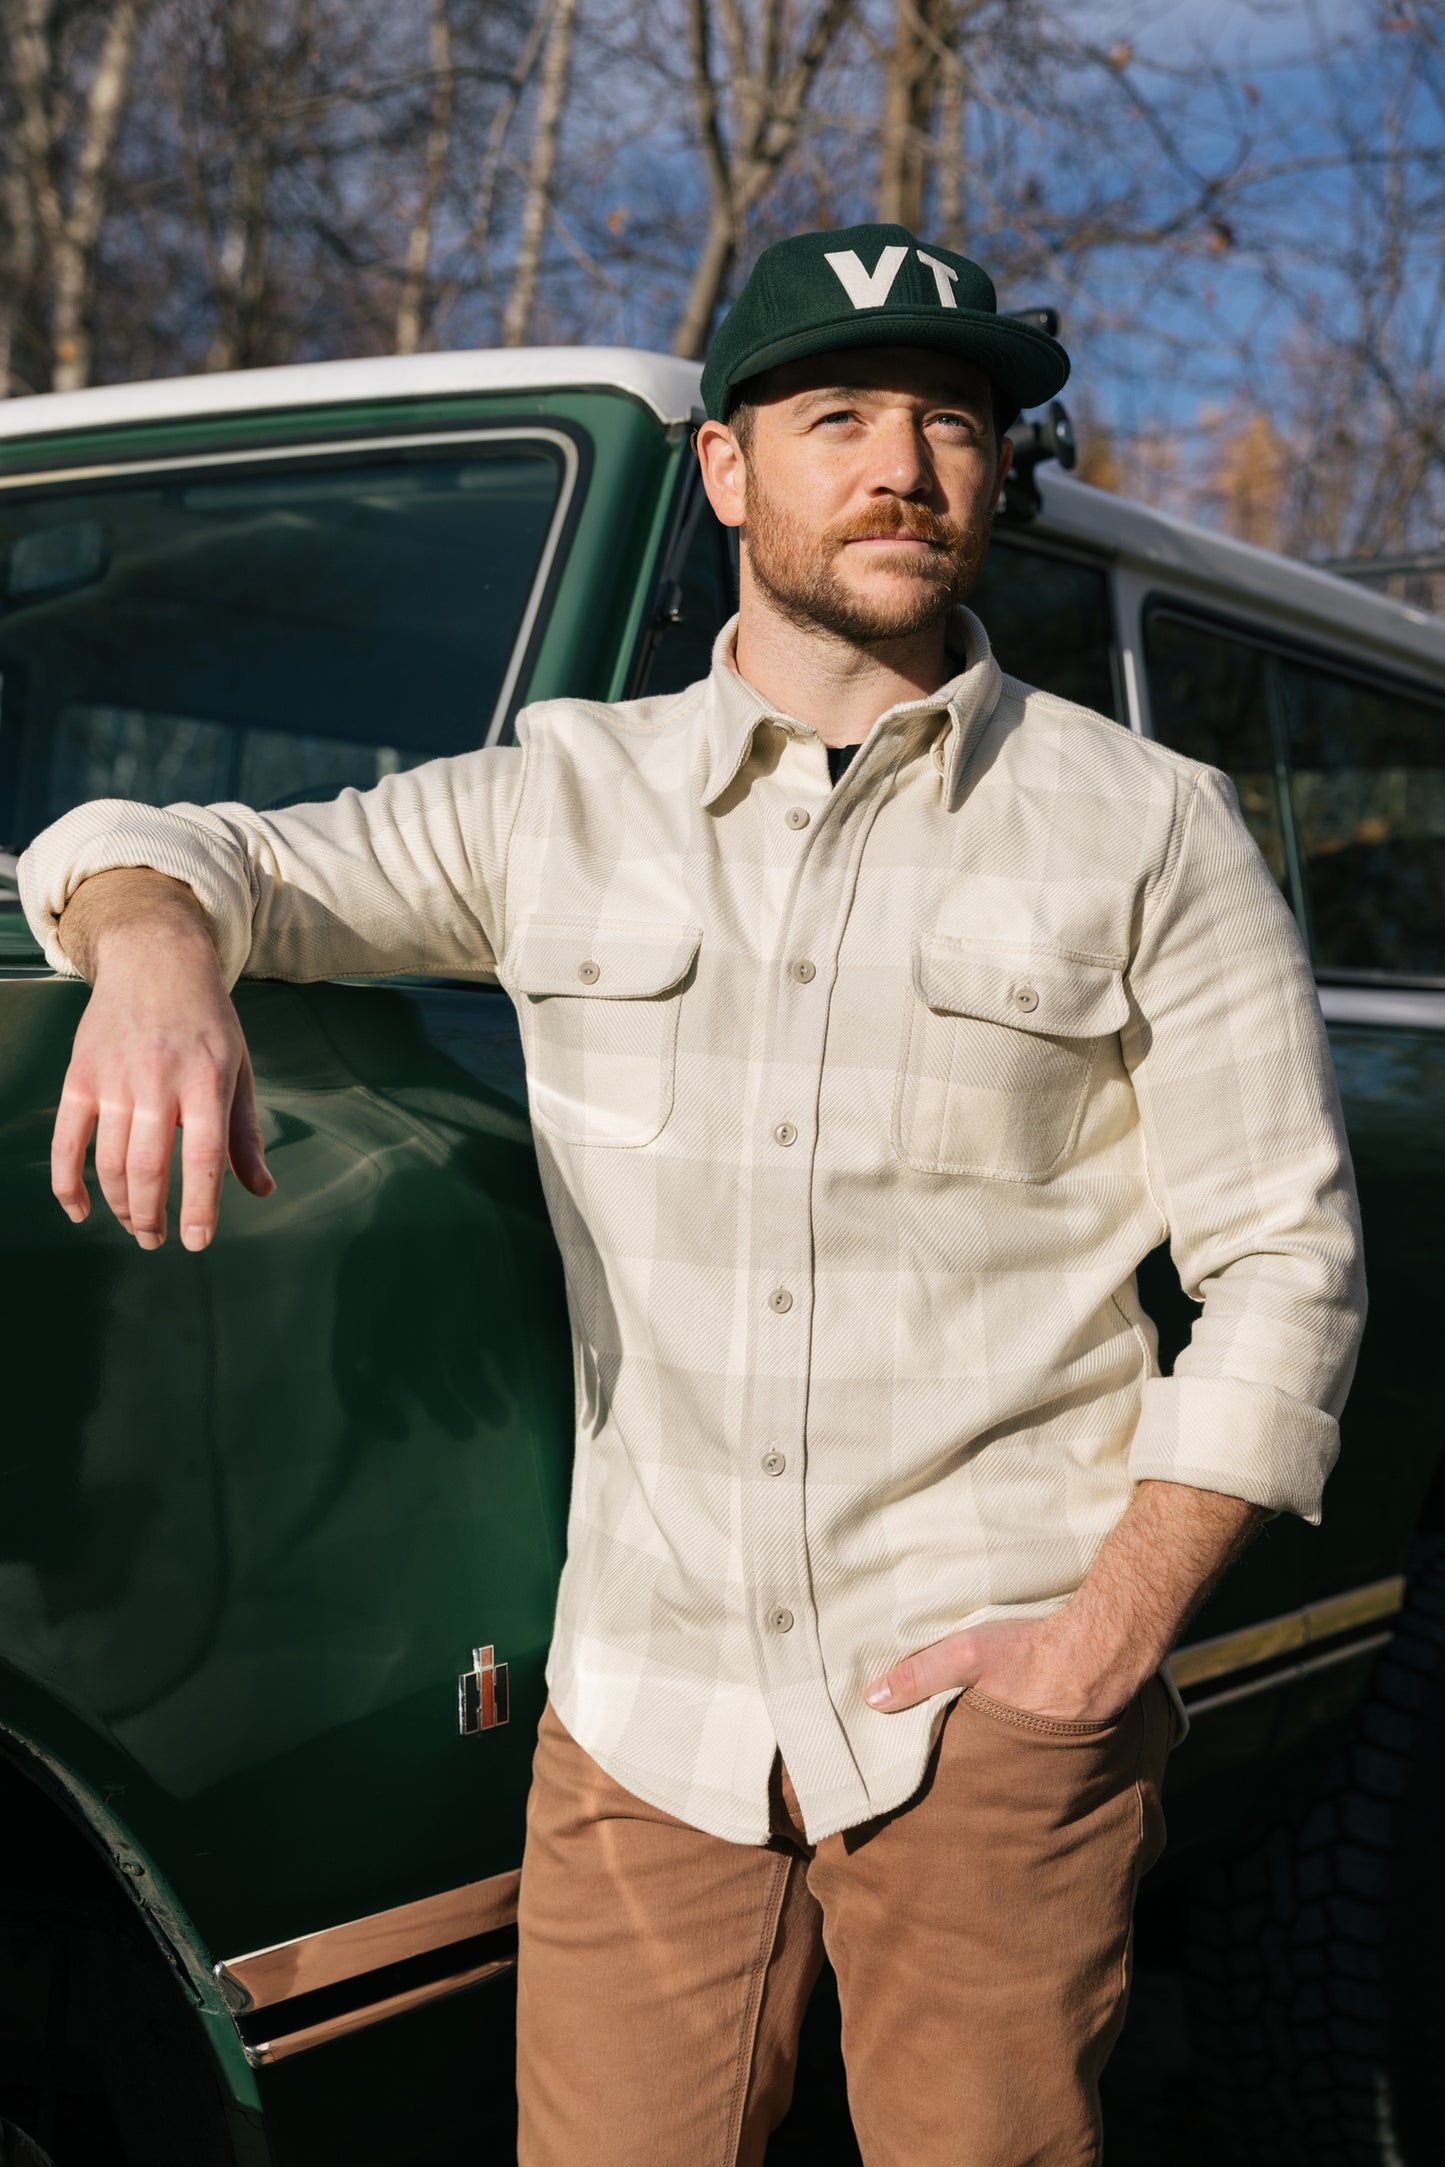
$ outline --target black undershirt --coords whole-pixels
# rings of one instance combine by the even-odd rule
[[[826,749],[831,780],[836,786],[854,756],[860,748],[856,743],[838,746],[828,746]]]

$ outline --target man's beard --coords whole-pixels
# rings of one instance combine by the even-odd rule
[[[990,527],[969,530],[906,498],[887,499],[851,519],[810,534],[761,489],[754,471],[748,481],[748,515],[744,531],[752,576],[776,609],[801,630],[822,630],[858,646],[868,647],[929,632],[964,598],[976,579],[989,544]],[[907,532],[935,545],[926,553],[901,551],[895,570],[908,578],[908,591],[870,598],[853,592],[840,576],[837,560],[846,544],[857,539]]]

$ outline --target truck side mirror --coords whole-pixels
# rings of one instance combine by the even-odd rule
[[[1045,460],[1055,459],[1065,471],[1073,470],[1077,462],[1076,439],[1066,410],[1060,400],[1051,401],[1042,419],[1016,422],[1008,432],[1014,445],[1013,463],[1005,484],[1001,509],[1006,516],[1023,522],[1034,519],[1043,508],[1035,477],[1035,468]]]

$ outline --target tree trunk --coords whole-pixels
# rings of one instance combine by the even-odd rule
[[[936,171],[936,207],[934,237],[941,246],[966,254],[965,240],[967,149],[966,142],[968,75],[955,24],[949,26],[952,32],[941,73],[935,155]]]
[[[65,125],[64,101],[54,88],[61,71],[56,46],[64,25],[47,0],[9,0],[3,13],[16,108],[20,171],[16,184],[29,201],[21,225],[48,260],[39,269],[49,289],[50,389],[61,391],[81,388],[89,381],[93,351],[89,314],[97,253],[119,128],[129,90],[142,13],[142,0],[114,0],[81,112],[81,124],[69,204],[63,200],[57,174],[57,155]]]
[[[271,148],[267,135],[259,128],[248,135],[234,182],[220,246],[213,260],[213,279],[218,325],[207,349],[204,367],[209,372],[224,372],[255,364],[255,331],[263,310],[269,272]]]
[[[9,245],[0,279],[0,398],[37,388],[28,375],[26,348],[29,344],[29,316],[34,304],[39,251],[32,201],[18,163],[10,163],[4,175],[4,196]]]
[[[524,46],[489,125],[470,229],[459,253],[463,264],[479,258],[485,263],[502,164],[513,119],[537,64],[550,17],[550,0],[538,0]],[[463,289],[464,275],[457,275],[448,280],[435,298],[432,320],[433,336],[439,336]]]
[[[900,224],[916,232],[922,217],[928,129],[938,76],[938,58],[929,43],[927,16],[938,12],[927,0],[895,0],[894,39],[885,64],[876,215],[881,222]]]
[[[692,86],[699,142],[707,174],[711,204],[706,237],[674,335],[673,351],[680,356],[698,357],[706,348],[714,316],[746,232],[746,220],[795,149],[803,112],[815,81],[854,10],[855,0],[821,0],[811,26],[790,60],[783,58],[785,13],[780,0],[763,0],[756,56],[750,54],[745,21],[737,0],[719,0],[728,63],[724,81],[733,116],[732,141],[723,127],[724,90],[713,69],[710,0],[691,0],[688,11]]]
[[[395,349],[400,354],[415,353],[421,341],[426,278],[436,211],[449,163],[454,85],[447,0],[432,0],[430,22],[430,57],[433,80],[432,109],[422,192],[408,239],[403,287],[397,314]]]
[[[714,319],[737,253],[737,228],[728,206],[715,206],[674,337],[673,353],[686,358],[699,358],[705,353]]]
[[[83,388],[90,380],[93,340],[88,316],[96,259],[117,136],[129,89],[141,19],[141,0],[116,0],[87,96],[76,176],[53,267],[52,341],[55,359],[51,388],[60,391]]]
[[[885,60],[877,198],[877,218],[919,231],[928,209],[930,182],[936,176],[934,237],[951,247],[962,245],[965,112],[967,75],[962,49],[965,22],[978,10],[978,0],[895,0],[895,42]]]
[[[552,21],[543,63],[531,157],[529,161],[517,266],[503,322],[503,344],[513,348],[525,343],[531,319],[555,173],[558,135],[566,94],[572,35],[578,0],[553,0]]]

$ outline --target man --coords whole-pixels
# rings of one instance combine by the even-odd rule
[[[1159,1669],[1185,1618],[1265,1516],[1317,1517],[1363,1313],[1356,1209],[1328,1052],[1295,927],[1219,775],[999,674],[981,625],[962,608],[1010,460],[1002,425],[1061,387],[1068,361],[1045,333],[1001,317],[982,271],[894,226],[799,236],[765,253],[712,347],[697,447],[711,506],[742,534],[742,604],[699,687],[622,706],[558,700],[519,718],[520,745],[438,762],[319,808],[84,807],[41,837],[22,868],[27,906],[55,964],[94,983],[55,1128],[55,1191],[80,1220],[90,1132],[104,1198],[145,1248],[164,1239],[169,1147],[183,1125],[182,1241],[210,1241],[226,1160],[255,1193],[269,1188],[229,982],[242,971],[280,977],[493,967],[519,1009],[540,1161],[568,1273],[578,1373],[577,1473],[522,1873],[518,2080],[524,2167],[755,2167],[789,2099],[799,2017],[826,1947],[839,1977],[852,2111],[867,2167],[1080,2167],[1099,2158],[1098,2074],[1123,2017],[1134,1887],[1163,1842],[1157,1791],[1176,1718]],[[1173,1378],[1160,1379],[1133,1269],[1165,1233],[1203,1316]]]

